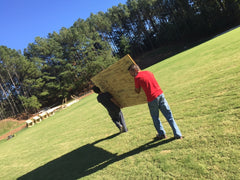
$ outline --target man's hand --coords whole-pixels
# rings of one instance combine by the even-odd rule
[[[135,92],[139,94],[141,90],[141,88],[135,88]]]
[[[121,109],[123,107],[113,98],[109,99],[117,106]]]

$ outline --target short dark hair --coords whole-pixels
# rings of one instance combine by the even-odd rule
[[[92,89],[94,92],[99,94],[101,91],[99,87],[95,86],[93,86]]]
[[[128,69],[128,71],[131,70],[140,70],[139,66],[135,64],[131,64]]]

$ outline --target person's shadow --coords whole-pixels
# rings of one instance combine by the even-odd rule
[[[120,155],[114,154],[103,149],[95,146],[99,142],[110,139],[115,137],[120,134],[118,133],[105,138],[98,140],[91,144],[87,144],[79,148],[40,167],[18,178],[18,180],[36,180],[40,179],[47,180],[47,179],[51,180],[56,179],[61,180],[59,179],[68,180],[75,180],[93,173],[106,167],[111,164],[133,155],[137,154],[141,152],[158,146],[169,142],[174,140],[174,138],[169,139],[161,141],[151,141],[137,148],[125,153]]]

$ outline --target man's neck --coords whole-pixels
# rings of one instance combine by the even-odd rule
[[[140,71],[140,70],[136,72],[135,71],[134,77],[136,77]]]

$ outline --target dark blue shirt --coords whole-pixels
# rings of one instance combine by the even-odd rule
[[[120,108],[111,101],[112,95],[110,93],[106,92],[105,93],[99,94],[97,97],[98,102],[102,104],[108,111],[109,113],[114,112],[119,112],[120,110]]]

